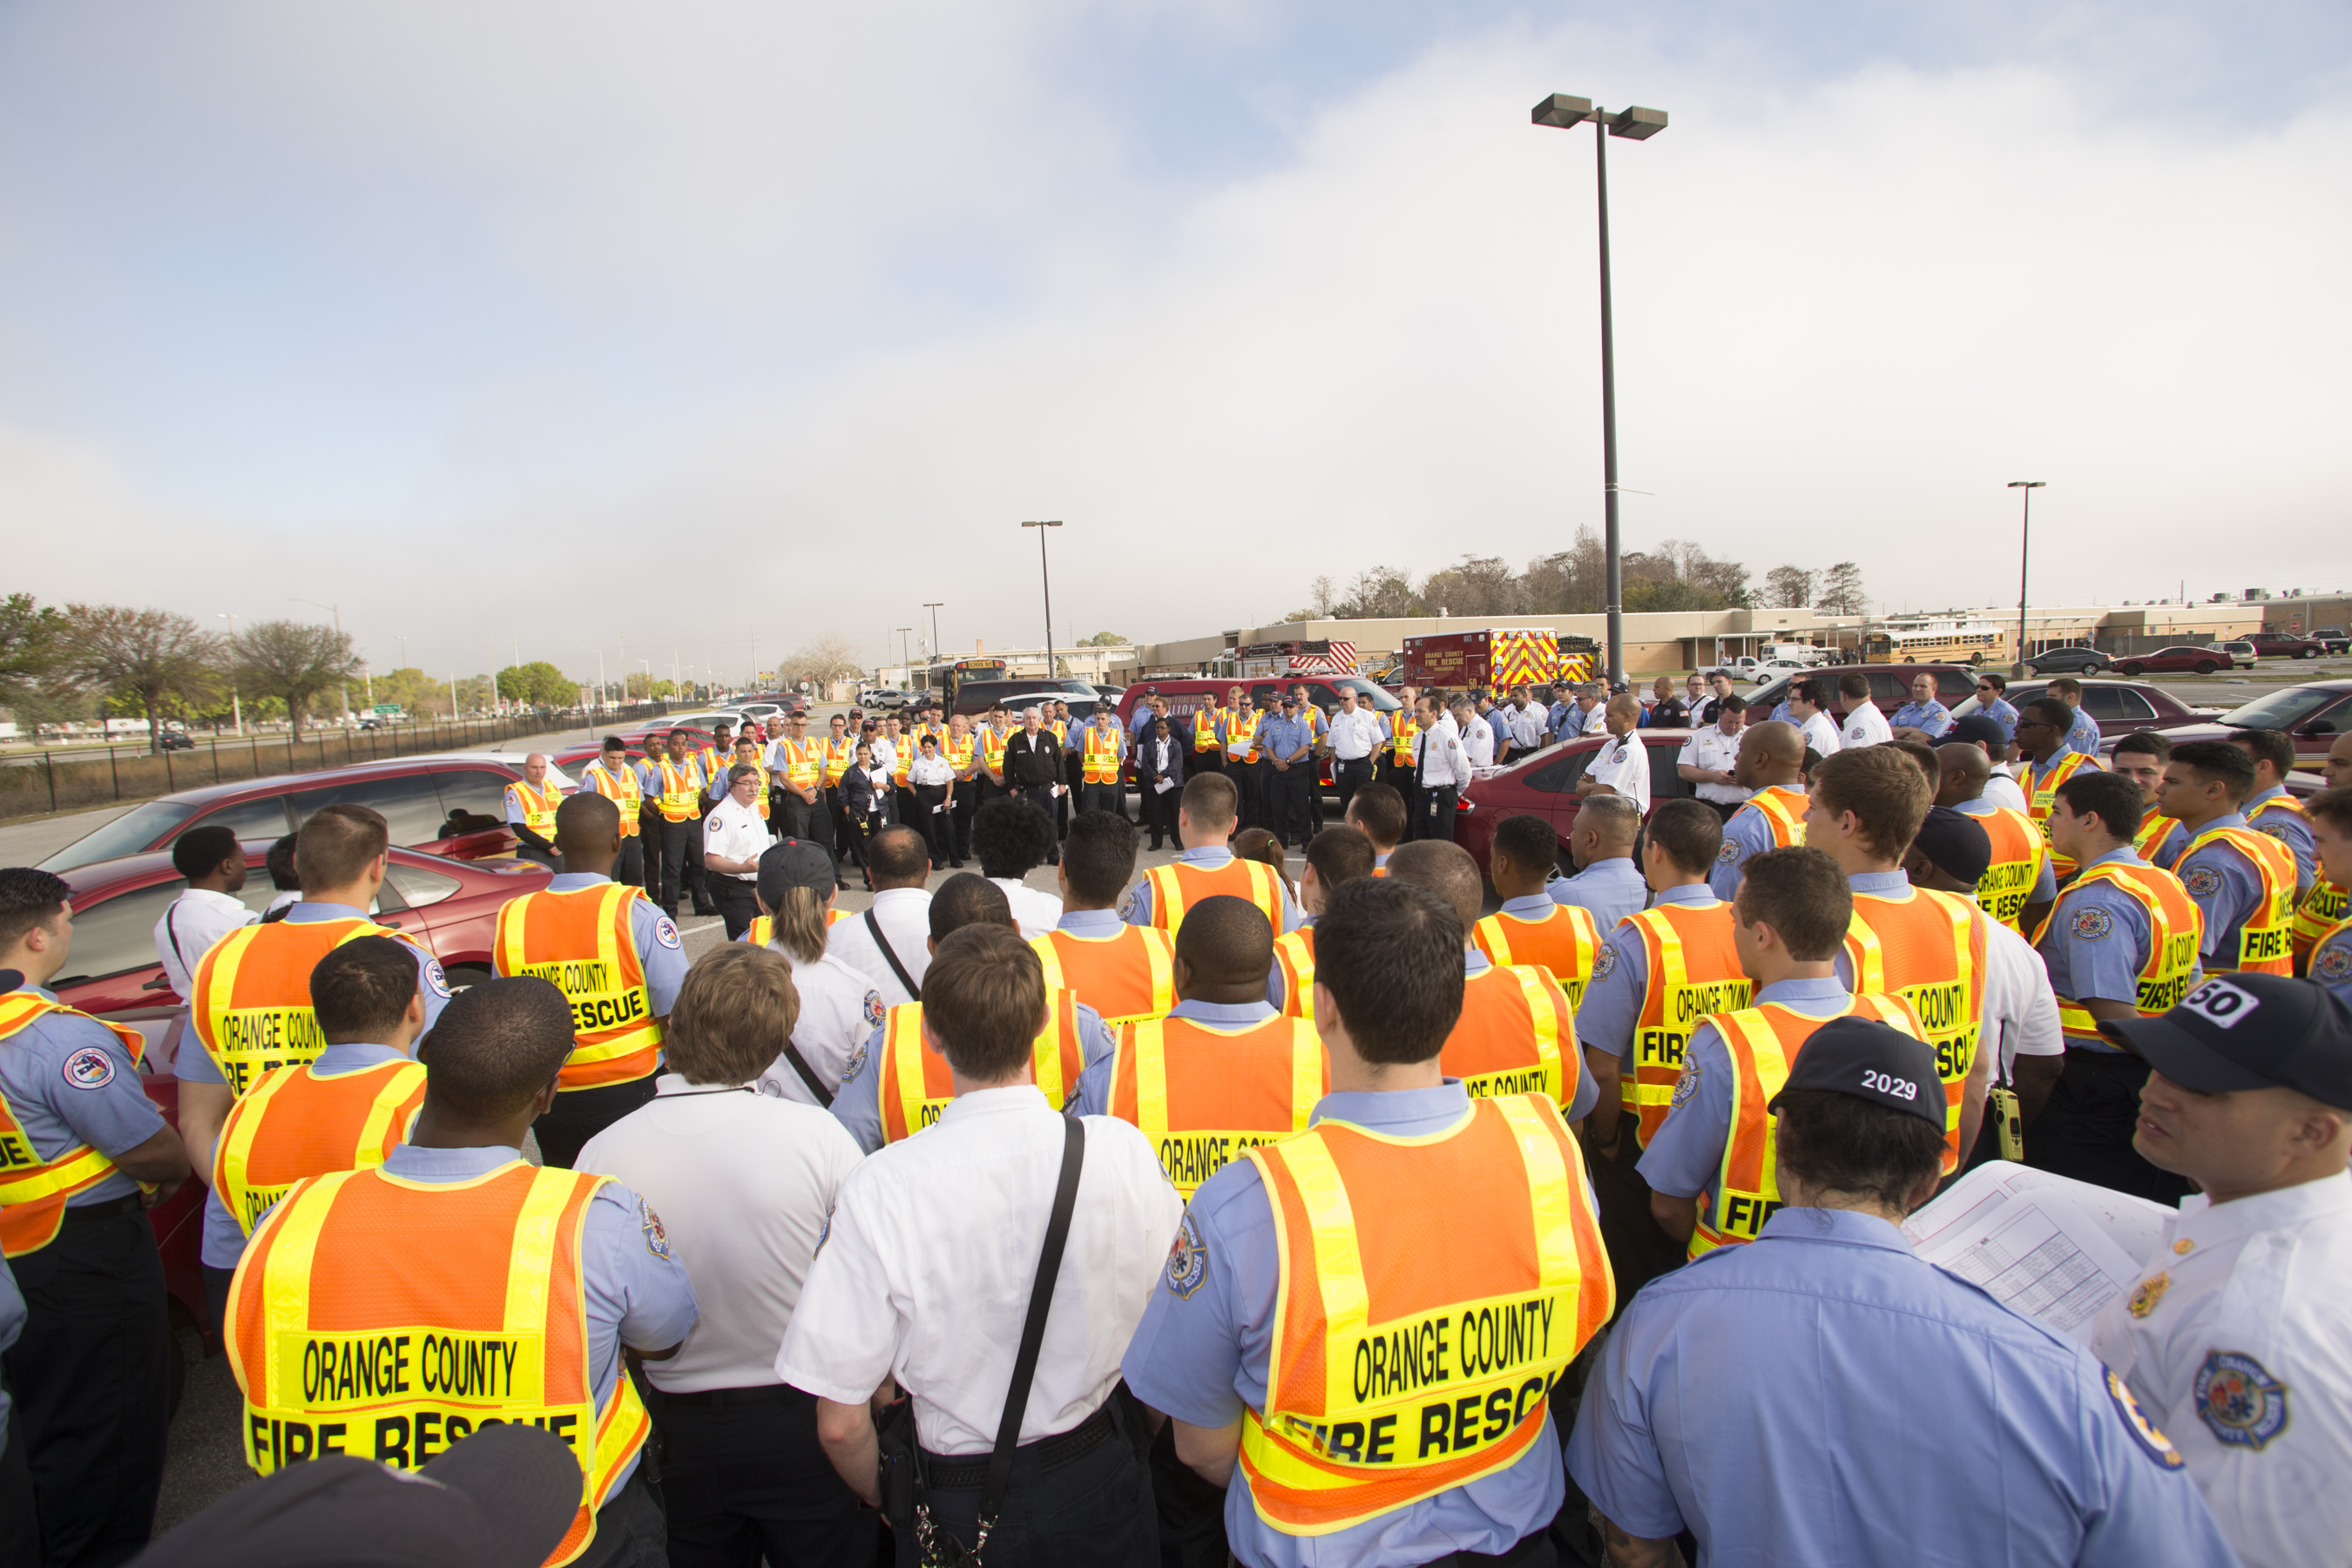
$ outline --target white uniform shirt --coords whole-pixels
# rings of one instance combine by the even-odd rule
[[[1058,897],[1030,887],[1021,880],[992,877],[991,881],[1005,891],[1011,910],[1024,939],[1033,941],[1054,931],[1062,920],[1063,901]]]
[[[1488,767],[1494,764],[1495,739],[1492,728],[1486,720],[1474,713],[1460,728],[1460,744],[1471,768]]]
[[[1515,708],[1505,705],[1501,710],[1508,716],[1510,731],[1515,749],[1533,750],[1540,745],[1546,726],[1547,710],[1530,701],[1522,707]]]
[[[910,762],[908,780],[911,786],[944,786],[954,779],[954,768],[945,758],[935,755],[926,756],[919,754]]]
[[[744,805],[729,795],[715,805],[704,820],[705,853],[733,860],[757,861],[773,841],[767,821],[760,817],[755,807]],[[757,881],[757,871],[746,872],[705,871],[707,876],[728,876],[745,882]]]
[[[898,746],[878,733],[867,742],[873,760],[873,771],[879,778],[890,778],[896,772]]]
[[[881,890],[872,898],[871,911],[908,977],[919,986],[929,967],[929,910],[931,895],[923,889],[898,888]],[[879,992],[886,1008],[917,1000],[901,983],[875,942],[863,913],[829,927],[827,952],[866,977]]]
[[[1587,775],[1633,799],[1645,816],[1650,806],[1652,790],[1649,752],[1637,730],[1606,742],[1587,768]]]
[[[1843,749],[1840,735],[1833,722],[1825,712],[1817,712],[1802,723],[1801,730],[1806,742],[1819,756],[1827,757]]]
[[[886,1016],[879,987],[861,972],[828,952],[813,963],[804,963],[772,942],[768,945],[789,960],[801,1008],[791,1037],[792,1043],[831,1095],[854,1068],[856,1054]],[[795,1068],[781,1054],[756,1081],[761,1092],[813,1105],[818,1103]]]
[[[835,1403],[862,1404],[890,1376],[911,1392],[920,1445],[937,1454],[982,1455],[992,1449],[1060,1170],[1066,1119],[1030,1085],[968,1092],[950,1101],[932,1128],[874,1153],[843,1183],[826,1239],[774,1361],[783,1382]],[[1123,1121],[1093,1115],[1080,1120],[1087,1141],[1076,1205],[1019,1439],[1023,1445],[1073,1429],[1102,1405],[1119,1376],[1119,1363],[1162,1271],[1184,1207],[1143,1135]]]
[[[2022,935],[1996,921],[1989,921],[1984,982],[1988,994],[1984,1016],[1999,1028],[1997,1082],[2013,1084],[2015,1059],[2021,1055],[2055,1057],[2063,1055],[2064,1044],[2056,1001],[2043,962]]]
[[[1892,740],[1891,727],[1876,702],[1863,698],[1853,711],[1848,714],[1841,736],[1842,745],[1848,747],[1858,747],[1883,743]]]
[[[1380,748],[1382,737],[1382,723],[1377,714],[1360,706],[1353,713],[1337,710],[1330,717],[1328,733],[1332,754],[1343,760],[1359,760],[1369,757]]]
[[[700,1315],[673,1358],[646,1365],[655,1387],[672,1393],[774,1384],[774,1348],[783,1338],[840,1185],[863,1155],[835,1118],[821,1110],[736,1088],[690,1084],[681,1076],[664,1072],[656,1080],[656,1098],[593,1137],[577,1156],[576,1170],[614,1177],[639,1194],[660,1220],[671,1254],[694,1282]]]
[[[2128,1385],[2150,1421],[2173,1439],[2219,1524],[2248,1568],[2294,1568],[2346,1562],[2352,1520],[2352,1352],[2347,1352],[2346,1300],[2352,1298],[2352,1176],[2338,1173],[2303,1184],[2214,1205],[2200,1194],[2183,1200],[2134,1291],[2111,1302],[2098,1320],[2092,1348]]]
[[[1417,779],[1424,788],[1436,789],[1463,785],[1470,783],[1469,763],[1463,747],[1459,727],[1449,714],[1417,733],[1414,742],[1418,768]]]
[[[153,940],[161,963],[173,992],[184,1000],[192,1000],[192,973],[206,951],[223,936],[259,919],[237,896],[193,887],[183,889],[154,926]]]
[[[1677,765],[1687,765],[1711,771],[1732,773],[1741,740],[1741,733],[1725,734],[1717,725],[1711,724],[1694,731],[1677,757]],[[1693,786],[1701,800],[1736,805],[1748,798],[1754,792],[1733,784],[1700,783]]]
[[[1595,702],[1591,709],[1583,713],[1580,733],[1586,735],[1606,734],[1605,710],[1606,701]]]
[[[2024,815],[2031,815],[2026,795],[2005,763],[1994,765],[1980,797],[1994,805],[2014,810]]]

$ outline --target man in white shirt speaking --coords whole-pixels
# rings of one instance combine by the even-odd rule
[[[192,973],[205,953],[220,937],[259,918],[238,895],[247,882],[247,859],[234,830],[225,826],[205,826],[184,832],[173,844],[173,864],[189,884],[153,928],[155,946],[171,987],[179,997],[192,1000]]]
[[[754,892],[759,858],[773,839],[766,819],[759,815],[756,799],[765,788],[759,767],[749,763],[734,764],[727,773],[727,793],[703,821],[703,858],[709,892],[725,921],[725,937],[730,942],[742,935],[757,914]]]
[[[1806,744],[1820,757],[1831,756],[1843,748],[1839,731],[1826,710],[1829,699],[1828,683],[1818,677],[1795,683],[1789,693],[1790,719],[1801,727]]]
[[[1717,700],[1715,721],[1695,728],[1678,756],[1676,769],[1679,778],[1695,785],[1697,797],[1716,809],[1725,819],[1754,792],[1737,782],[1736,766],[1747,705],[1744,698],[1732,693]]]
[[[1612,699],[1605,709],[1604,724],[1612,740],[1605,743],[1577,783],[1579,795],[1617,794],[1633,799],[1640,815],[1646,816],[1650,805],[1652,788],[1648,751],[1636,731],[1641,710],[1638,700],[1627,693]]]
[[[1856,747],[1884,743],[1893,739],[1892,731],[1885,715],[1872,698],[1868,678],[1856,671],[1839,678],[1838,690],[1845,700],[1846,716],[1840,736],[1843,747]]]
[[[989,1568],[1150,1568],[1158,1562],[1157,1532],[1129,1415],[1115,1400],[1121,1358],[1164,1268],[1183,1209],[1143,1133],[1110,1117],[1066,1118],[1041,1095],[1031,1076],[1032,1043],[1048,1016],[1042,964],[1031,946],[1000,924],[961,927],[942,939],[925,982],[924,1043],[950,1062],[957,1091],[934,1125],[871,1156],[843,1183],[825,1241],[782,1342],[777,1374],[818,1398],[818,1434],[841,1477],[870,1504],[882,1504],[872,1397],[894,1383],[909,1392],[930,1521],[971,1548],[991,1454],[1010,1438],[1010,1485],[986,1544]],[[1045,1302],[1041,1345],[1024,1398],[1008,1400],[1034,1289]],[[1045,1247],[1061,1174],[1075,1157],[1077,1181],[1063,1257]]]

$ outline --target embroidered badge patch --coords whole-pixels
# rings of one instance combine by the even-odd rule
[[[857,1077],[866,1064],[868,1055],[867,1042],[861,1041],[850,1053],[845,1061],[840,1081],[845,1083]]]
[[[2210,867],[2199,866],[2190,868],[2183,877],[2183,885],[2193,897],[2210,897],[2220,889],[2222,883],[2218,872]]]
[[[2323,949],[2312,961],[2311,971],[2313,977],[2329,983],[2339,983],[2352,978],[2352,944],[2338,942]]]
[[[1701,1068],[1699,1063],[1692,1062],[1686,1066],[1677,1079],[1670,1099],[1670,1109],[1679,1108],[1694,1096],[1700,1081]]]
[[[1732,864],[1738,859],[1741,847],[1738,841],[1727,837],[1720,847],[1718,853],[1718,863],[1726,865]]]
[[[1116,910],[1123,922],[1131,920],[1142,883],[1139,883],[1123,892]]]
[[[2180,1469],[2186,1462],[2173,1443],[2148,1420],[2127,1388],[2113,1372],[2103,1370],[2105,1387],[2137,1445],[2152,1458],[2168,1469]]]
[[[448,999],[452,994],[442,967],[437,959],[427,958],[423,969],[423,978],[427,988],[436,996],[444,1000]]]
[[[885,1009],[877,990],[868,990],[864,998],[862,1005],[862,1015],[868,1028],[880,1026],[884,1020]]]
[[[641,1228],[649,1254],[666,1260],[670,1257],[664,1227],[656,1214],[640,1197],[638,1203],[640,1212]]]
[[[1612,973],[1617,962],[1617,952],[1613,945],[1604,942],[1596,952],[1591,977],[1596,982],[1605,979]]]
[[[657,915],[655,929],[656,939],[663,946],[675,950],[681,947],[680,935],[674,922],[666,915]]]
[[[2075,939],[2088,941],[2101,940],[2110,934],[2114,924],[2112,916],[2106,910],[2095,907],[2080,909],[2074,913],[2070,924],[2070,933]]]
[[[2194,1393],[2200,1418],[2221,1444],[2260,1450],[2286,1426],[2288,1420],[2288,1387],[2271,1376],[2255,1358],[2240,1352],[2217,1351],[2209,1354],[2195,1379]]]
[[[2129,1313],[2135,1320],[2147,1318],[2160,1302],[2169,1287],[2168,1274],[2160,1272],[2139,1282],[2132,1292],[2127,1304]]]
[[[1166,1272],[1166,1283],[1169,1290],[1181,1300],[1190,1300],[1204,1281],[1206,1269],[1205,1251],[1193,1216],[1188,1212],[1183,1217],[1172,1245]]]
[[[61,1071],[66,1084],[78,1089],[93,1090],[103,1088],[113,1080],[115,1068],[111,1058],[100,1048],[86,1048],[75,1052],[63,1062]]]

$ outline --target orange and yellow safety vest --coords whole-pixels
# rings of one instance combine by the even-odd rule
[[[941,1055],[926,1047],[921,1034],[921,1003],[894,1005],[886,1016],[883,1055],[875,1075],[880,1123],[886,1143],[898,1142],[932,1124],[955,1096],[951,1068]],[[1074,993],[1048,991],[1047,1024],[1033,1042],[1032,1079],[1055,1108],[1062,1108],[1075,1093],[1085,1065]]]
[[[2141,1016],[2156,1016],[2183,1000],[2198,972],[2203,914],[2172,872],[2142,864],[2110,861],[2093,865],[2074,881],[2032,937],[2037,947],[2055,921],[2073,919],[2067,901],[2077,891],[2103,883],[2115,885],[2141,906],[2149,922],[2150,942],[2137,976],[2134,1006]],[[2116,1048],[2099,1032],[2097,1021],[2075,998],[2057,996],[2062,1031],[2068,1039],[2111,1051]]]
[[[1328,1058],[1311,1021],[1276,1016],[1254,1025],[1228,1027],[1173,1017],[1140,1020],[1123,1029],[1117,1048],[1108,1107],[1109,1113],[1134,1125],[1149,1138],[1170,1182],[1188,1202],[1202,1183],[1249,1150],[1306,1130],[1316,1104],[1328,1090]]]
[[[1048,988],[1071,991],[1078,1001],[1093,1008],[1111,1026],[1165,1015],[1175,1004],[1172,973],[1173,942],[1168,933],[1155,928],[1121,925],[1118,935],[1092,938],[1056,929],[1029,942],[1039,956]]]
[[[242,1096],[268,1069],[311,1061],[325,1046],[310,1002],[310,975],[319,962],[345,942],[371,935],[410,941],[404,932],[361,917],[318,921],[281,921],[241,927],[218,940],[199,962],[192,980],[190,1026],[234,1095]]]
[[[1564,1111],[1573,1101],[1583,1064],[1569,1002],[1548,971],[1532,964],[1490,964],[1465,978],[1462,1011],[1440,1054],[1444,1075],[1460,1079],[1473,1097],[1539,1093],[1554,1100]]]
[[[39,1155],[16,1111],[0,1095],[0,1255],[12,1258],[40,1249],[54,1240],[61,1227],[69,1197],[101,1184],[117,1171],[112,1160],[91,1146],[77,1144],[46,1159]],[[0,995],[0,1044],[44,1016],[58,1014],[90,1018],[78,1009],[22,989]],[[143,1057],[143,1037],[136,1029],[89,1019],[117,1036],[136,1065]]]
[[[1283,928],[1286,899],[1282,882],[1268,864],[1234,856],[1224,866],[1208,867],[1180,860],[1147,870],[1146,880],[1153,891],[1150,924],[1173,935],[1181,926],[1186,909],[1212,896],[1238,896],[1255,903],[1277,932]]]
[[[637,885],[608,882],[569,891],[542,890],[510,900],[499,910],[493,943],[497,972],[503,976],[530,975],[548,980],[562,991],[572,1009],[575,1044],[559,1076],[560,1089],[573,1090],[634,1081],[658,1070],[663,1026],[651,1013],[649,992],[634,935],[631,904],[645,893]]]
[[[213,1191],[243,1232],[249,1237],[257,1222],[299,1180],[336,1172],[375,1168],[405,1139],[425,1097],[426,1068],[418,1061],[404,1058],[322,1079],[310,1064],[280,1068],[264,1075],[249,1093],[234,1103],[218,1134],[211,1179]]]
[[[1956,1171],[1962,1153],[1958,1142],[1965,1086],[1979,1047],[1981,989],[1988,937],[1977,921],[1984,916],[1968,898],[1911,887],[1899,895],[1855,893],[1845,946],[1857,994],[1894,994],[1906,1002],[1920,1021],[1926,1040],[1936,1049],[1938,1074],[1947,1096],[1945,1172]]]
[[[2187,859],[2210,844],[2225,843],[2242,854],[2254,868],[2263,882],[2263,892],[2255,911],[2242,923],[2235,953],[2218,956],[2207,966],[2210,972],[2237,971],[2286,975],[2293,973],[2293,942],[2297,869],[2292,850],[2284,842],[2247,826],[2212,827],[2194,836],[2169,868],[2177,873]]]
[[[1688,1037],[1702,1016],[1746,1007],[1754,989],[1742,969],[1733,940],[1733,907],[1726,901],[1665,903],[1627,917],[1643,943],[1648,968],[1643,1005],[1633,1033],[1633,1072],[1621,1079],[1621,1108],[1636,1115],[1635,1142],[1643,1148],[1665,1117],[1675,1088],[1683,1070]]]
[[[1580,1005],[1592,973],[1602,939],[1591,911],[1577,906],[1553,904],[1546,915],[1533,920],[1499,911],[1479,921],[1472,931],[1472,942],[1496,964],[1529,963],[1541,965],[1560,987],[1572,1008]]]

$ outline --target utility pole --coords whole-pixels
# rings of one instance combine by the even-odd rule
[[[1046,530],[1065,526],[1060,520],[1021,522],[1023,529],[1034,528],[1039,530],[1042,587],[1045,633],[1045,679],[1049,683],[1055,676],[1050,604],[1050,582],[1046,553]]]
[[[234,675],[234,656],[232,650],[232,700],[234,733],[242,737],[241,703]],[[233,651],[236,615],[232,613],[216,613],[216,618],[222,618],[229,622],[229,632]]]
[[[2027,673],[2027,576],[2030,554],[2030,508],[2032,489],[2046,487],[2046,481],[2011,481],[2008,487],[2024,490],[2021,544],[2020,628],[2018,644],[2011,677],[2021,679]]]

